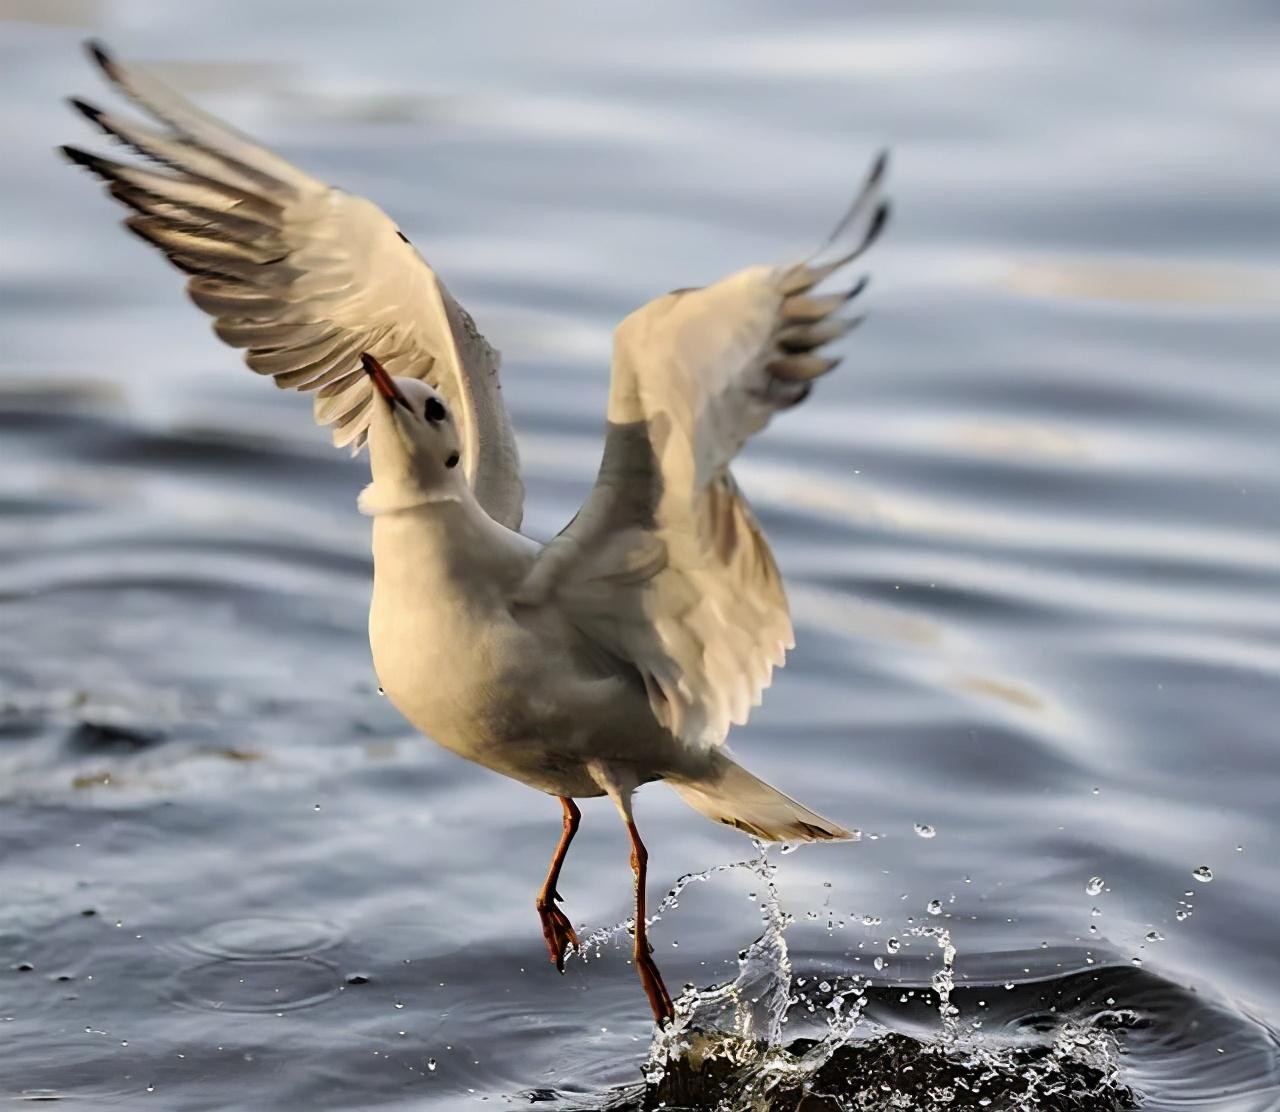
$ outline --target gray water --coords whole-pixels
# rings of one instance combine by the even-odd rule
[[[916,1066],[963,1080],[1011,1045],[1022,1055],[1080,1037],[1056,1058],[1073,1084],[1151,1109],[1265,1110],[1280,1107],[1277,798],[1280,653],[1280,208],[1275,5],[1261,2],[974,3],[907,12],[894,3],[488,4],[285,2],[214,6],[94,0],[0,0],[0,1095],[97,1109],[457,1109],[483,1102],[590,1108],[652,1105],[701,1038],[738,1040],[737,1071],[669,1099],[732,1108],[810,1039],[830,1049],[837,1108],[944,1107],[946,1095],[901,1096]],[[424,251],[500,350],[529,490],[526,531],[546,539],[578,508],[599,457],[612,325],[652,295],[809,250],[840,214],[875,149],[892,146],[895,219],[871,258],[870,320],[850,339],[845,366],[751,446],[738,469],[789,583],[800,643],[735,748],[752,768],[864,836],[711,873],[685,888],[651,931],[669,985],[691,984],[678,1046],[653,1045],[649,1013],[626,957],[630,879],[624,835],[609,804],[590,800],[561,885],[572,920],[603,939],[560,978],[547,962],[531,901],[560,828],[556,802],[456,760],[415,735],[377,695],[364,636],[369,526],[353,509],[366,465],[333,452],[302,401],[247,373],[87,177],[52,156],[58,142],[96,142],[60,101],[69,92],[108,100],[78,46],[95,33],[322,177],[379,201]],[[742,836],[704,822],[657,784],[638,796],[655,901],[679,876],[754,857]],[[931,986],[947,954],[919,927],[945,929],[955,952],[949,1017]],[[829,1005],[853,986],[862,1014],[835,1039]]]

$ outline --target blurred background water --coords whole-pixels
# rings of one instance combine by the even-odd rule
[[[851,339],[845,367],[757,441],[737,469],[788,579],[800,643],[736,747],[752,768],[864,836],[775,859],[796,977],[865,975],[888,1001],[902,984],[928,984],[940,956],[912,927],[946,926],[967,1018],[989,986],[1016,985],[994,1028],[1012,1030],[1103,969],[1146,1026],[1125,1070],[1153,1107],[1277,1108],[1280,591],[1280,166],[1276,7],[1260,0],[1024,4],[999,0],[909,10],[887,3],[434,4],[397,0],[206,5],[97,0],[0,0],[0,1095],[134,1109],[457,1108],[500,1098],[599,1107],[604,1093],[638,1079],[651,1028],[622,944],[558,977],[547,962],[531,901],[560,827],[556,802],[458,761],[416,736],[377,695],[363,629],[369,585],[368,524],[353,508],[366,466],[332,451],[303,399],[268,388],[219,345],[164,263],[113,225],[119,213],[51,148],[88,138],[61,98],[104,95],[78,44],[93,33],[323,178],[372,198],[393,214],[500,350],[529,490],[525,531],[546,539],[574,513],[599,460],[612,325],[648,297],[809,249],[841,213],[874,149],[892,146],[895,219],[871,260],[870,320]],[[689,887],[652,933],[670,985],[728,980],[761,928],[758,875],[738,868]],[[589,929],[625,919],[631,891],[625,837],[608,803],[592,801],[561,884],[571,918]],[[751,856],[750,846],[653,786],[638,799],[656,897],[680,874]]]

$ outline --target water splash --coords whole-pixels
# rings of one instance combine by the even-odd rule
[[[720,874],[735,870],[748,870],[760,873],[759,867],[766,861],[766,846],[752,839],[760,857],[716,865],[706,870],[682,875],[645,919],[646,928],[660,922],[664,913],[679,908],[680,894],[692,884],[708,881]],[[629,917],[617,923],[596,929],[580,939],[578,947],[570,947],[568,954],[586,961],[601,957],[605,947],[617,939],[634,931],[635,917]],[[771,894],[776,897],[776,892],[772,886],[772,873],[762,876]]]
[[[1112,1028],[1123,1024],[1080,1022],[1056,1016],[995,1034],[984,1028],[985,1001],[970,1002],[968,1015],[956,1000],[956,946],[946,925],[907,925],[885,948],[893,956],[918,939],[934,946],[941,962],[924,985],[889,979],[897,958],[878,961],[875,974],[825,972],[811,976],[795,971],[785,935],[795,920],[781,904],[776,884],[777,867],[759,843],[756,857],[683,877],[656,909],[653,918],[677,906],[683,888],[731,869],[748,869],[756,878],[763,933],[739,955],[737,976],[731,981],[700,989],[688,984],[677,1000],[675,1023],[655,1035],[643,1068],[644,1085],[617,1093],[607,1106],[611,1111],[695,1108],[729,1112],[842,1109],[866,1112],[897,1109],[936,1112],[964,1109],[1037,1109],[1041,1112],[1107,1112],[1135,1107],[1135,1099],[1120,1079],[1120,1049]],[[593,954],[630,927],[629,921],[587,935],[582,950]],[[886,1001],[910,1005],[910,1021],[895,1022]],[[933,1020],[917,1015],[920,1005],[932,1010]]]

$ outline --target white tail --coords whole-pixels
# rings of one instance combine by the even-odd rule
[[[851,832],[815,813],[753,775],[729,757],[717,755],[715,770],[708,777],[696,781],[680,780],[668,777],[666,781],[689,806],[711,819],[734,827],[765,841],[806,841],[845,840],[853,837]]]

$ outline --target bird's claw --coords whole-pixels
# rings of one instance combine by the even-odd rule
[[[539,908],[543,931],[550,959],[560,973],[564,972],[566,951],[571,944],[576,949],[579,944],[578,936],[566,914],[552,902],[545,908]],[[553,899],[560,899],[559,894],[553,893]]]

